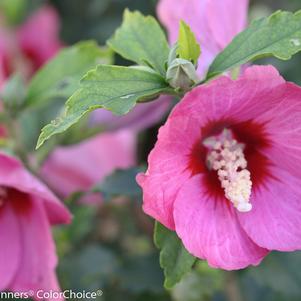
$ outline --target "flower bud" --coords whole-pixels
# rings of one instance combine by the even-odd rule
[[[198,82],[198,77],[196,73],[195,67],[190,61],[183,59],[177,58],[172,61],[167,70],[166,78],[172,88],[178,88],[184,90],[184,91],[189,89],[192,85]]]

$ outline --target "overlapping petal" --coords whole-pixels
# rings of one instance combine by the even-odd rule
[[[198,123],[204,125],[209,121],[215,121],[228,119],[232,119],[236,122],[249,120],[257,117],[269,111],[273,110],[275,105],[279,103],[279,100],[283,98],[287,87],[284,80],[273,66],[253,66],[246,69],[243,75],[237,80],[232,80],[228,77],[224,76],[220,77],[215,80],[194,89],[189,93],[187,93],[184,99],[175,107],[170,116],[170,118],[181,116],[190,116],[199,120]]]
[[[296,177],[284,170],[278,167],[270,167],[273,177],[269,178],[261,188],[254,191],[251,200],[253,207],[251,211],[245,214],[239,214],[239,220],[245,230],[251,239],[260,246],[271,250],[286,251],[293,251],[301,249],[301,187],[301,182],[300,177]]]
[[[0,164],[1,168],[0,179],[0,185],[6,187],[13,188],[22,192],[38,197],[45,203],[50,221],[54,224],[59,223],[67,223],[70,221],[71,217],[69,212],[66,208],[54,195],[51,191],[31,174],[26,170],[20,162],[16,159],[3,153],[0,153]]]
[[[244,268],[249,265],[257,265],[268,252],[266,249],[261,248],[250,239],[241,226],[234,208],[224,199],[213,199],[206,189],[202,176],[197,175],[186,182],[179,191],[174,204],[174,214],[176,229],[177,233],[182,240],[186,248],[195,256],[207,260],[210,266],[230,270]]]
[[[189,154],[192,148],[192,144],[200,134],[199,130],[195,125],[195,119],[186,117],[176,118],[176,122],[168,122],[160,129],[157,142],[155,147],[150,154],[148,160],[149,164],[148,169],[145,175],[141,174],[136,179],[143,189],[144,193],[144,199],[143,208],[145,212],[152,216],[170,229],[174,229],[173,210],[173,204],[180,188],[191,175],[191,171],[187,167],[189,164]]]

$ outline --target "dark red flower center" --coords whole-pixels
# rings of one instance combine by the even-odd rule
[[[200,139],[196,141],[191,151],[189,169],[191,170],[192,176],[200,173],[205,175],[203,184],[207,187],[209,193],[215,198],[221,198],[225,199],[225,194],[218,176],[216,170],[208,168],[207,161],[208,153],[208,149],[203,143],[207,138],[220,135],[225,129],[230,130],[236,141],[244,145],[244,156],[247,162],[248,170],[251,174],[252,190],[258,189],[270,175],[269,172],[269,165],[271,164],[263,151],[271,146],[271,141],[266,133],[264,124],[259,124],[252,121],[238,122],[234,120],[223,120],[219,121],[212,121],[200,130]]]
[[[0,186],[0,215],[3,207],[9,203],[13,208],[16,213],[21,214],[27,214],[29,211],[32,205],[31,199],[29,195],[13,188],[11,188]]]

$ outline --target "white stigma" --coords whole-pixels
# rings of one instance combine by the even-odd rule
[[[209,150],[207,157],[208,168],[217,171],[218,177],[224,190],[226,198],[231,201],[236,209],[240,212],[247,212],[252,209],[252,205],[250,204],[251,188],[252,188],[251,175],[247,168],[247,163],[243,151],[245,146],[234,139],[230,130],[225,129],[219,136],[213,136],[205,139],[203,143]]]

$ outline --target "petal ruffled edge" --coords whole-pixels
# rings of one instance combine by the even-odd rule
[[[13,157],[2,152],[0,152],[0,163],[1,167],[0,180],[0,185],[10,187],[23,192],[40,198],[44,203],[47,209],[48,217],[52,224],[69,223],[71,220],[71,215],[69,211],[48,188],[37,179],[25,169],[21,162],[17,159]]]
[[[260,247],[251,240],[241,226],[238,220],[235,210],[230,202],[225,199],[214,199],[207,194],[205,184],[201,175],[197,175],[186,182],[180,190],[174,203],[174,215],[176,232],[182,240],[185,247],[196,257],[207,260],[210,267],[232,270],[241,269],[251,265],[258,265],[264,257],[268,254],[268,250]]]
[[[301,250],[301,181],[300,179],[277,167],[270,167],[270,174],[274,176],[265,181],[265,185],[252,192],[251,201],[253,207],[250,212],[238,215],[240,223],[246,232],[252,239],[255,242],[262,247],[270,250],[289,251]]]

